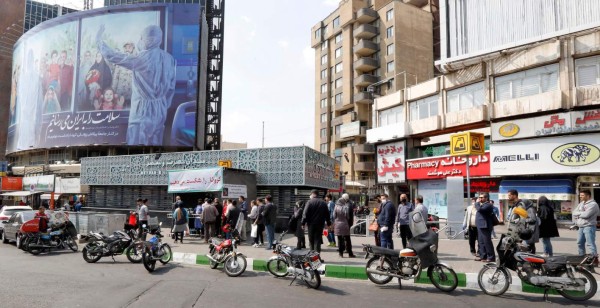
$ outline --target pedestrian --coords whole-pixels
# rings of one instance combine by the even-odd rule
[[[344,251],[348,252],[348,257],[352,258],[356,257],[355,256],[352,251],[352,246],[350,234],[350,220],[349,222],[350,213],[352,210],[350,204],[350,198],[346,192],[341,198],[337,200],[334,210],[333,214],[334,224],[334,231],[337,236],[338,241],[339,245],[338,251],[340,257],[343,257],[343,253]]]
[[[478,258],[480,257],[478,246],[478,242],[476,247],[476,243],[478,238],[477,226],[476,224],[477,210],[475,207],[475,203],[480,201],[480,197],[472,198],[472,203],[466,209],[463,221],[463,230],[466,230],[467,234],[468,234],[470,251],[472,255]]]
[[[265,226],[267,238],[268,246],[264,249],[269,250],[275,249],[273,244],[275,240],[274,235],[275,226],[277,214],[277,208],[272,202],[272,196],[268,194],[265,198],[266,203],[263,211],[261,214]]]
[[[398,209],[397,220],[396,218],[397,228],[398,232],[401,238],[403,248],[407,248],[407,242],[412,238],[412,234],[409,225],[409,213],[415,209],[414,204],[409,201],[406,194],[401,194],[400,199],[400,203]]]
[[[572,214],[575,221],[575,224],[578,228],[578,238],[577,242],[579,255],[586,255],[586,245],[590,250],[590,254],[595,257],[594,261],[595,265],[598,265],[598,255],[595,241],[597,218],[599,214],[599,207],[596,201],[592,199],[590,190],[584,189],[586,190],[581,190],[579,194],[580,202]]]
[[[527,224],[528,228],[532,229],[532,238],[525,240],[526,245],[527,244],[529,252],[535,254],[536,252],[535,243],[539,242],[539,222],[537,216],[537,211],[533,203],[529,200],[522,200],[518,198],[518,191],[513,189],[508,191],[509,202],[514,202],[515,207],[521,207],[527,211],[528,217],[524,220]]]
[[[423,220],[427,222],[428,222],[428,209],[423,203],[424,198],[423,197],[422,195],[418,195],[415,199],[415,207],[414,211],[416,212],[416,211],[420,212]],[[430,227],[429,223],[427,226],[428,230]]]
[[[177,209],[173,212],[173,216],[175,219],[175,225],[173,229],[173,232],[175,235],[174,243],[176,243],[179,238],[179,240],[182,245],[183,241],[184,233],[187,229],[189,216],[187,211],[184,207],[183,202],[179,202]]]
[[[75,212],[81,212],[81,210],[83,206],[82,202],[79,200],[78,200],[74,207]]]
[[[381,211],[382,207],[381,198],[378,194],[375,198],[377,203],[377,207],[373,209],[374,218],[374,222],[378,222],[377,221],[378,216]],[[375,245],[379,247],[381,246],[380,240],[379,227],[377,227],[377,229],[373,232],[374,234],[375,241]]]
[[[148,226],[149,214],[149,210],[147,204],[148,199],[143,199],[138,214],[139,226],[138,237],[143,239],[144,241],[146,236],[144,232],[143,227],[144,225]]]
[[[264,198],[259,198],[258,200],[257,198],[258,208],[258,212],[256,220],[255,219],[255,224],[257,224],[257,234],[259,241],[258,246],[264,246],[264,236],[263,234],[265,230],[264,218],[261,214],[264,212],[265,208],[265,203]]]
[[[203,206],[201,217],[202,224],[204,225],[205,236],[204,237],[205,243],[208,243],[208,239],[216,235],[216,222],[218,217],[218,212],[214,205],[210,201],[207,197]]]
[[[172,203],[172,205],[171,212],[173,213],[179,207],[179,203],[182,203],[181,198],[178,194],[175,198],[175,202]],[[173,216],[172,220],[173,226],[175,226],[176,218]]]
[[[327,204],[330,217],[330,220],[333,221],[335,217],[333,217],[336,204],[333,200],[333,198],[331,194],[327,194],[325,197],[325,201]],[[336,247],[335,232],[335,227],[333,230],[328,232],[327,236],[328,244],[329,247]]]
[[[253,247],[257,247],[259,246],[258,237],[258,225],[255,223],[259,213],[258,212],[258,204],[256,200],[252,200],[251,203],[251,209],[250,213],[248,217],[252,224],[252,228],[255,229],[253,239]],[[251,232],[252,236],[253,232]]]
[[[227,203],[227,207],[226,218],[225,222],[230,226],[230,232],[226,232],[226,239],[233,239],[232,235],[233,231],[237,225],[240,217],[241,212],[240,209],[238,209],[236,200],[229,199]]]
[[[538,216],[540,220],[539,235],[542,240],[543,248],[544,252],[543,257],[553,257],[553,250],[551,240],[552,237],[559,237],[559,233],[554,215],[554,210],[550,201],[544,196],[540,196],[538,199]]]
[[[238,200],[240,205],[239,207],[241,214],[240,219],[242,219],[243,220],[238,223],[240,225],[239,234],[240,232],[240,237],[241,241],[246,241],[247,239],[247,231],[248,211],[249,207],[245,197],[243,196],[239,196],[239,200]]]
[[[194,211],[195,214],[197,215],[194,222],[194,227],[198,236],[202,238],[203,236],[203,225],[201,220],[201,216],[203,208],[202,204],[204,200],[202,199],[198,199],[197,201],[197,205]]]
[[[292,230],[297,238],[297,243],[295,248],[300,249],[306,248],[306,240],[305,236],[304,231],[301,224],[302,217],[305,205],[305,201],[301,200],[296,202],[296,205],[291,219],[290,220],[290,227],[287,229],[291,232]]]
[[[491,205],[492,203],[493,209],[493,213],[495,216],[498,222],[500,221],[500,216],[498,206],[497,208],[494,204],[494,200],[490,200]],[[492,236],[495,240],[497,238],[494,227],[492,230]]]
[[[489,193],[484,193],[480,194],[480,202],[474,203],[477,211],[476,218],[476,223],[478,235],[479,253],[479,257],[475,257],[475,261],[495,262],[495,254],[491,234],[493,227],[493,205],[489,201]]]
[[[218,213],[217,218],[215,222],[215,236],[221,237],[222,235],[221,231],[222,232],[221,228],[222,224],[221,225],[222,220],[223,210],[223,206],[220,202],[218,198],[214,198],[213,204],[216,209]]]
[[[319,253],[321,252],[322,236],[325,223],[331,228],[331,219],[330,219],[328,207],[324,200],[318,198],[318,190],[311,190],[310,199],[305,206],[302,219],[301,224],[308,227],[308,236],[310,249],[315,250]]]
[[[396,209],[394,205],[389,198],[388,194],[381,194],[382,209],[379,215],[377,221],[380,229],[380,237],[381,247],[390,249],[394,249],[393,238],[393,227],[395,223],[396,213]]]

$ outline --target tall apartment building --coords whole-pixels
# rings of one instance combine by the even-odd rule
[[[366,138],[366,130],[373,126],[373,95],[384,95],[434,77],[434,42],[433,29],[435,10],[432,5],[438,1],[392,0],[342,0],[337,9],[324,19],[312,27],[311,44],[315,51],[315,148],[337,159],[343,173],[347,172],[346,181],[367,189],[375,188],[375,175],[374,146],[365,144]]]
[[[154,3],[168,3],[191,4],[202,4],[206,1],[204,0],[104,0],[104,6],[124,5],[131,4]]]

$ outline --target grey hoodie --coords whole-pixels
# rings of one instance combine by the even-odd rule
[[[599,207],[596,201],[592,199],[585,202],[581,202],[572,213],[573,219],[575,223],[578,227],[583,227],[592,226],[596,225],[597,221],[597,217],[599,214]]]

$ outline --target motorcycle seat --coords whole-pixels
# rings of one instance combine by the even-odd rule
[[[376,246],[371,246],[371,247],[373,254],[380,255],[398,256],[400,255],[400,251]]]
[[[103,234],[103,240],[108,243],[109,243],[119,240],[119,238],[113,235],[109,236],[104,236]]]
[[[577,264],[582,262],[585,257],[586,256],[552,256],[554,257],[550,257],[546,258],[546,263],[559,264],[577,263]]]
[[[301,257],[299,256],[304,256],[311,252],[311,250],[307,249],[294,249],[296,250],[292,250],[290,254],[292,256]]]

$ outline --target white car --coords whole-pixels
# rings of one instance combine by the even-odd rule
[[[13,214],[19,212],[25,211],[29,211],[33,210],[31,207],[27,206],[3,206],[0,210],[0,234],[2,231],[3,226],[2,221],[8,221]]]

